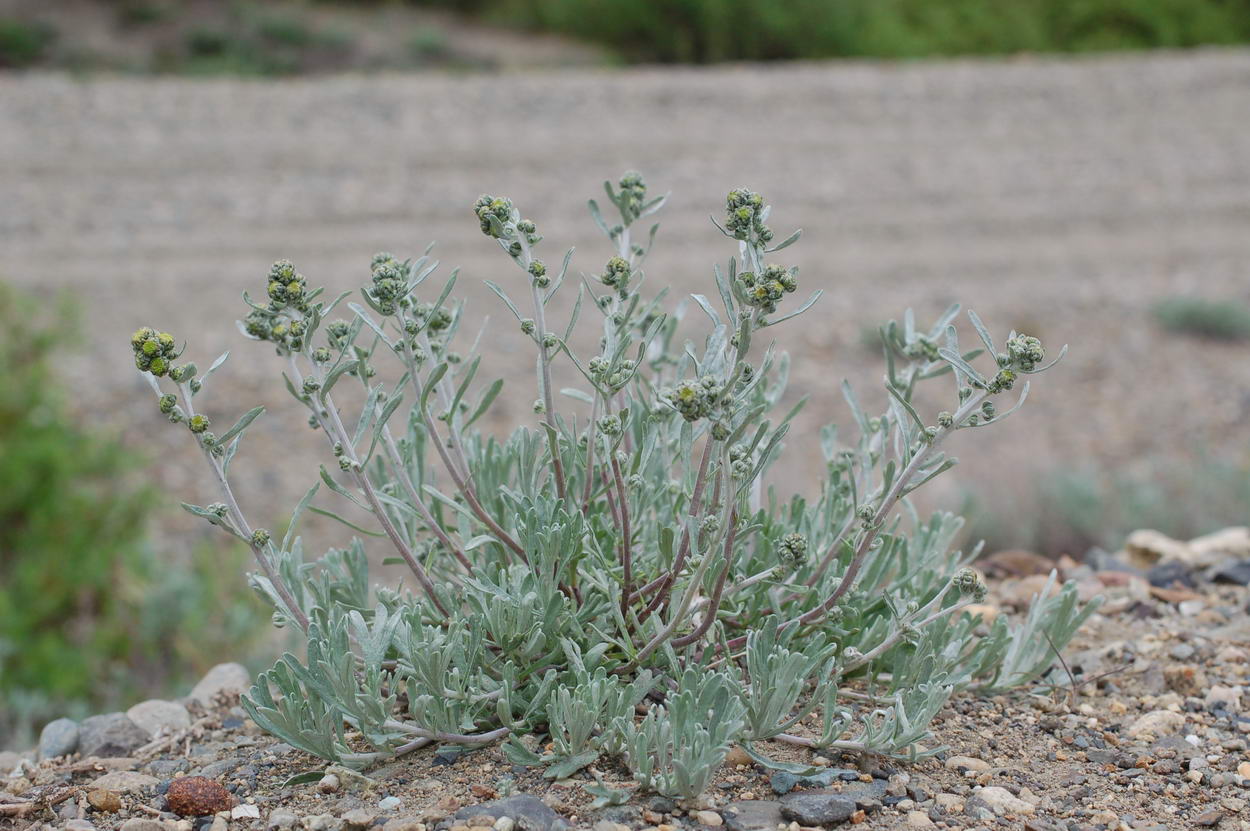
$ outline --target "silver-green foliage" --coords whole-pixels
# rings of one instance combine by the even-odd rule
[[[670,309],[665,292],[648,295],[642,267],[659,226],[634,234],[667,197],[649,197],[640,175],[628,174],[606,190],[614,218],[590,201],[590,213],[613,249],[602,271],[581,276],[568,321],[548,324],[548,305],[570,280],[571,250],[553,270],[536,256],[543,238],[507,199],[484,196],[473,207],[481,229],[520,271],[516,283],[489,284],[534,350],[538,388],[533,421],[500,440],[473,428],[503,387],[483,378],[490,359],[460,334],[468,318],[454,296],[455,272],[438,291],[426,288],[439,263],[376,254],[358,301],[325,298],[287,261],[276,263],[240,330],[277,350],[287,388],[324,435],[334,460],[297,508],[340,518],[383,546],[414,578],[407,589],[370,588],[362,542],[308,564],[292,531],[281,542],[249,524],[229,485],[229,468],[257,408],[217,437],[194,401],[223,356],[201,377],[167,334],[143,328],[132,339],[137,366],[151,378],[163,413],[192,431],[221,490],[223,502],[186,509],[248,542],[260,567],[253,584],[275,608],[275,621],[306,633],[306,655],[286,654],[243,699],[256,722],[301,750],[359,767],[434,743],[476,746],[501,741],[509,758],[562,778],[608,757],[623,760],[641,786],[689,798],[701,791],[734,742],[771,765],[758,741],[783,741],[819,749],[915,756],[935,714],[956,689],[1002,690],[1038,679],[1093,607],[1079,607],[1072,586],[1035,604],[1024,623],[1013,627],[1000,617],[986,632],[967,608],[985,593],[968,554],[951,548],[962,521],[944,512],[922,518],[907,497],[955,464],[940,448],[950,434],[996,424],[1024,402],[1028,376],[1048,368],[1040,341],[1014,332],[998,345],[976,315],[967,315],[980,345],[961,346],[954,307],[926,329],[910,313],[880,329],[886,364],[884,406],[871,414],[844,383],[854,422],[850,432],[822,431],[825,476],[813,498],[783,494],[764,482],[799,407],[777,414],[790,366],[767,330],[811,308],[820,292],[792,306],[798,272],[775,261],[799,232],[775,244],[762,197],[744,189],[730,192],[721,231],[737,250],[714,274],[712,297],[698,294]],[[359,527],[316,501],[322,484],[377,527]],[[586,316],[597,320],[599,350],[587,357],[569,344]],[[945,384],[950,409],[922,416],[915,392]],[[580,379],[557,401],[552,364]],[[820,737],[789,732],[809,714],[820,717]],[[679,325],[703,324],[701,338],[679,340]],[[600,782],[592,790],[604,804],[622,798]],[[1000,411],[996,401],[1019,384],[1019,400]]]

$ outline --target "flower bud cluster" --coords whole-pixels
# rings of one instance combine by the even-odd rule
[[[379,254],[374,256],[371,268],[372,286],[364,290],[374,302],[382,315],[395,315],[401,305],[407,305],[408,285],[408,270],[405,265],[397,262],[389,255]]]
[[[628,261],[619,256],[615,256],[608,260],[603,273],[599,278],[604,285],[615,290],[620,298],[625,298],[628,293],[627,289],[632,270]]]
[[[666,392],[665,396],[672,407],[678,411],[687,422],[693,422],[710,414],[714,409],[717,402],[717,385],[715,380],[709,376],[698,380],[684,380]]]
[[[623,174],[618,183],[620,188],[619,207],[624,218],[629,222],[638,218],[641,213],[645,201],[646,191],[646,184],[641,174],[636,171],[628,171]]]
[[[983,600],[989,590],[973,568],[965,567],[958,571],[952,581],[955,588],[961,595],[970,597],[977,601]]]
[[[1045,352],[1039,338],[1018,334],[1007,340],[1007,354],[1010,365],[1025,373],[1033,372],[1045,358]]]
[[[308,292],[306,278],[296,271],[295,267],[290,260],[283,259],[276,262],[271,266],[267,287],[267,294],[270,301],[269,308],[275,312],[291,306],[301,313],[308,313],[307,296]]]
[[[796,270],[776,265],[767,265],[761,276],[749,271],[740,273],[737,278],[745,293],[749,305],[759,308],[765,313],[775,312],[777,303],[786,293],[793,293],[797,288]]]
[[[781,540],[778,547],[778,554],[783,563],[795,570],[805,562],[808,548],[808,543],[805,536],[796,532],[785,535]]]
[[[512,217],[513,205],[510,199],[483,194],[475,202],[473,208],[480,222],[480,226],[483,233],[494,238],[500,238],[504,236],[504,228]]]
[[[600,356],[595,356],[588,361],[587,368],[593,378],[613,391],[621,389],[629,380],[636,367],[636,361],[629,359],[622,360],[614,367],[607,358]]]
[[[131,342],[137,368],[141,371],[149,372],[156,377],[163,377],[171,372],[172,362],[180,353],[177,349],[173,336],[168,333],[158,332],[148,327],[143,327],[133,334]]]
[[[763,224],[762,215],[765,207],[762,196],[743,187],[730,192],[727,197],[727,209],[726,228],[733,237],[739,240],[747,241],[753,237],[761,243],[768,243],[773,237],[772,230]]]

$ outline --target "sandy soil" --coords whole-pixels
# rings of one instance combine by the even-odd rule
[[[880,363],[860,346],[863,327],[915,305],[923,319],[959,298],[1002,331],[1013,326],[1074,347],[1067,364],[1035,386],[1032,403],[1014,422],[955,444],[956,455],[979,458],[964,479],[1016,503],[1036,472],[1088,460],[1122,467],[1189,453],[1193,447],[1238,448],[1250,438],[1250,368],[1245,349],[1164,335],[1147,312],[1160,297],[1188,293],[1250,301],[1250,50],[1104,58],[898,64],[843,63],[692,70],[568,71],[522,75],[338,77],[288,81],[93,79],[38,74],[0,76],[0,277],[40,292],[69,290],[83,301],[85,354],[65,361],[83,410],[160,458],[153,474],[181,499],[212,500],[183,433],[161,424],[130,362],[127,335],[140,324],[155,324],[186,338],[201,367],[226,348],[235,356],[206,407],[222,422],[256,401],[272,406],[238,468],[257,522],[275,524],[316,474],[304,450],[322,449],[276,381],[279,367],[265,349],[241,342],[233,324],[244,288],[259,293],[269,262],[290,256],[311,279],[336,291],[361,285],[375,249],[413,255],[434,239],[447,263],[461,266],[463,293],[480,314],[507,314],[479,281],[518,277],[478,230],[468,206],[483,191],[511,195],[545,232],[548,261],[575,244],[574,269],[595,272],[609,253],[584,210],[604,178],[638,167],[657,190],[673,190],[648,277],[683,292],[709,289],[711,264],[734,253],[707,220],[733,185],[759,189],[775,204],[774,227],[804,227],[804,240],[786,253],[801,269],[801,290],[825,288],[828,296],[806,320],[779,333],[782,345],[797,354],[792,391],[813,397],[790,448],[805,443],[818,423],[845,416],[836,385],[845,374],[864,386],[879,377]],[[529,417],[531,358],[510,330],[487,342],[491,368],[510,382],[494,426]],[[790,470],[814,475],[814,454],[790,453]]]

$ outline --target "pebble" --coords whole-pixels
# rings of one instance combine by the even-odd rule
[[[230,812],[231,819],[259,819],[260,815],[258,807],[253,804],[245,803],[234,806]]]
[[[279,808],[273,811],[269,815],[266,828],[270,829],[289,829],[293,828],[298,824],[299,820],[298,816],[294,813],[288,810]]]
[[[308,831],[340,831],[343,825],[342,820],[330,814],[321,814],[304,818],[304,824]],[[388,824],[386,827],[388,831],[393,831]]]
[[[96,831],[96,826],[87,820],[74,818],[66,821],[61,827],[62,831]]]
[[[60,718],[46,724],[41,732],[38,747],[39,759],[45,759],[68,755],[77,749],[80,738],[80,728],[76,721],[66,718]]]
[[[907,813],[907,826],[917,828],[929,828],[934,826],[933,822],[928,815],[928,814],[922,811],[913,810]]]
[[[155,777],[131,771],[113,771],[97,778],[92,783],[93,788],[121,793],[130,793],[142,791],[157,786],[161,781]]]
[[[85,757],[95,756],[104,758],[125,756],[147,742],[150,738],[148,734],[121,712],[94,716],[84,720],[79,727],[78,751]]]
[[[1182,714],[1166,710],[1156,710],[1145,714],[1132,723],[1126,730],[1126,735],[1130,738],[1137,738],[1146,734],[1161,736],[1178,733],[1185,726],[1185,718]]]
[[[378,806],[379,810],[386,811],[391,811],[400,807],[403,801],[399,798],[394,796],[388,796],[379,801]]]
[[[114,813],[118,812],[122,809],[122,805],[119,795],[111,790],[107,790],[96,788],[87,793],[87,801],[95,810],[108,813]]]
[[[815,792],[792,793],[781,799],[781,812],[784,818],[797,822],[804,826],[819,826],[845,822],[856,812],[857,806],[853,800],[839,794]]]
[[[1009,791],[1002,787],[996,786],[982,787],[974,792],[974,796],[987,805],[997,816],[1031,814],[1036,810],[1033,805],[1015,796]]]
[[[185,707],[175,702],[157,699],[151,699],[135,705],[126,711],[127,717],[151,737],[189,727],[191,723],[190,715]]]
[[[366,809],[361,808],[344,813],[342,817],[345,827],[363,829],[371,825],[376,816],[373,812]]]
[[[328,794],[337,792],[340,788],[341,783],[339,777],[335,774],[330,773],[322,777],[318,784],[318,790],[322,793]]]
[[[988,771],[991,767],[989,763],[981,759],[968,756],[955,756],[947,759],[945,763],[945,767],[950,770],[956,770],[980,772]]]
[[[155,819],[143,817],[136,817],[126,820],[120,827],[120,831],[168,831],[162,823]]]
[[[238,663],[223,663],[212,667],[191,690],[188,696],[206,707],[212,706],[213,700],[219,693],[228,697],[246,692],[252,684],[252,678],[247,669]]]
[[[719,813],[708,810],[703,810],[695,813],[694,817],[700,825],[710,827],[717,827],[723,825],[723,818]]]

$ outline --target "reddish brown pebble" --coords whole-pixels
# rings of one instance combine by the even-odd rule
[[[497,791],[493,788],[486,785],[475,783],[470,786],[470,790],[475,797],[482,799],[494,799],[498,797]]]
[[[114,813],[118,812],[122,809],[122,805],[119,796],[115,793],[111,791],[102,789],[96,789],[88,792],[87,799],[90,805],[97,811],[108,813]]]
[[[173,779],[167,793],[168,809],[181,816],[205,816],[229,809],[234,805],[234,798],[220,783],[202,776],[191,776]]]

